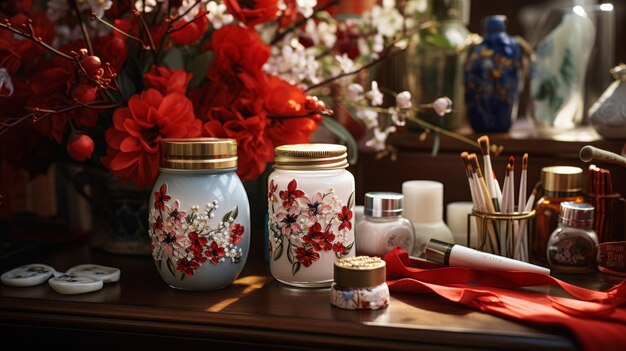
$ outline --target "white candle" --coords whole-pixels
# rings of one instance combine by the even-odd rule
[[[443,184],[439,182],[426,180],[413,180],[402,183],[402,192],[404,196],[404,216],[414,223],[431,223],[438,222],[443,220]]]
[[[436,239],[448,242],[454,241],[452,233],[443,220],[443,184],[435,181],[419,180],[406,181],[402,185],[402,190],[404,197],[404,216],[413,223],[415,238],[412,256],[423,257],[426,248],[426,245],[430,239]]]
[[[447,205],[446,210],[446,222],[452,233],[456,244],[460,244],[465,246],[474,247],[476,246],[476,235],[477,231],[475,218],[472,217],[470,223],[470,244],[467,243],[467,216],[471,213],[473,206],[472,202],[460,201],[462,202],[452,202]]]

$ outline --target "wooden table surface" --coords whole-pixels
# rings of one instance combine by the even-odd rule
[[[291,349],[361,349],[372,350],[395,349],[546,349],[555,350],[576,348],[575,341],[562,330],[542,330],[469,309],[429,294],[392,294],[390,306],[382,311],[347,311],[330,306],[328,289],[295,289],[282,285],[270,276],[267,266],[260,255],[250,257],[241,276],[230,286],[222,290],[206,292],[189,292],[172,289],[162,281],[150,257],[117,256],[91,249],[88,245],[79,243],[45,247],[39,255],[23,254],[0,262],[0,268],[6,270],[20,264],[38,262],[48,264],[61,271],[80,263],[92,263],[118,267],[122,273],[119,283],[107,284],[101,291],[80,295],[59,295],[46,284],[35,287],[21,288],[0,285],[0,334],[21,340],[22,345],[82,345],[81,349],[107,349],[119,345],[126,349],[133,346],[152,349],[224,346],[236,349],[264,349],[268,350]],[[597,275],[593,280],[588,277],[571,277],[597,289],[604,289],[611,285]]]

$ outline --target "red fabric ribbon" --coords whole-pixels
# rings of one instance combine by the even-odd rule
[[[410,293],[433,292],[448,300],[463,304],[478,310],[532,324],[536,326],[555,326],[564,327],[571,331],[581,346],[587,350],[623,350],[626,343],[626,307],[622,306],[626,301],[626,281],[622,281],[605,292],[591,290],[572,285],[546,274],[532,272],[512,271],[482,271],[460,267],[449,267],[421,260],[411,259],[405,251],[398,247],[388,253],[384,258],[387,264],[387,277],[390,290],[395,292]],[[520,289],[535,286],[558,286],[576,299],[558,297]]]

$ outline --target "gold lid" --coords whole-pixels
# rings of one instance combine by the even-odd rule
[[[344,145],[330,144],[293,144],[279,146],[275,148],[275,162],[274,167],[278,169],[295,170],[327,170],[340,169],[348,167],[347,156],[347,149]]]
[[[348,257],[337,260],[334,265],[334,280],[337,285],[348,288],[359,288],[378,286],[386,281],[386,276],[385,269],[386,263],[378,257],[360,256],[355,257]]]
[[[578,167],[564,166],[553,166],[551,167],[544,167],[541,174],[542,186],[545,191],[556,192],[575,192],[582,191],[582,182],[583,176],[582,169]]]
[[[191,138],[187,139],[170,138],[162,140],[162,154],[161,167],[173,169],[193,170],[210,169],[221,169],[236,168],[237,164],[237,142],[233,139],[209,138]]]

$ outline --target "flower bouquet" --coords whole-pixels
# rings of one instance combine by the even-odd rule
[[[195,0],[143,0],[136,1],[76,0],[26,1],[13,0],[3,3],[0,25],[0,129],[3,145],[25,154],[6,156],[17,161],[40,153],[45,138],[64,146],[73,160],[103,166],[115,176],[140,188],[150,188],[157,175],[160,160],[159,143],[162,138],[227,137],[237,139],[239,151],[238,173],[242,179],[256,179],[273,159],[273,148],[277,145],[308,142],[320,122],[335,133],[340,141],[350,146],[352,155],[356,157],[356,144],[350,134],[331,117],[330,106],[346,96],[331,96],[330,86],[349,86],[357,74],[401,52],[419,24],[413,14],[425,10],[424,1],[384,1],[358,16],[335,16],[331,9],[340,1],[290,0],[229,0],[217,1]],[[371,131],[370,145],[379,150],[384,148],[385,138],[411,109],[410,92],[398,94],[398,105],[387,111],[394,119],[380,124],[376,121],[382,116],[378,87],[373,81],[367,94],[369,108],[353,106],[361,98],[362,86],[354,84],[346,91],[352,111]]]

